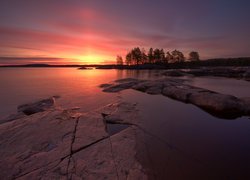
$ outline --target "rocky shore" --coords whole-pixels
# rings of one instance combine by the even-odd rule
[[[129,79],[124,79],[118,80],[110,84],[104,84],[100,86],[104,92],[119,92],[128,89],[132,89],[150,94],[154,94],[155,95],[160,94],[182,102],[192,104],[204,110],[217,117],[232,119],[243,116],[250,116],[250,98],[238,98],[234,96],[230,95],[222,94],[205,89],[185,84],[185,80],[179,79],[170,79],[166,78],[154,80],[142,80],[127,78]]]
[[[110,104],[87,113],[78,108],[64,109],[57,106],[56,102],[59,96],[55,96],[39,101],[18,106],[16,114],[13,114],[0,122],[0,179],[93,179],[156,179],[168,173],[182,179],[185,177],[195,177],[213,179],[217,174],[191,174],[188,169],[196,169],[200,172],[207,172],[208,167],[165,140],[144,128],[141,113],[136,103],[120,101]],[[171,98],[184,103],[192,104],[219,118],[232,119],[243,116],[250,116],[250,98],[240,98],[230,95],[222,94],[205,89],[188,85],[184,79],[166,78],[165,77],[153,80],[136,79],[130,78],[117,80],[111,83],[100,85],[104,92],[114,93],[122,91],[127,89],[131,89],[153,95],[160,95]],[[144,138],[151,139],[150,141],[159,143],[164,149],[170,163],[166,168],[166,173],[153,166],[152,160],[148,154],[149,145]],[[177,166],[170,164],[176,161],[186,167],[181,171],[177,170]]]
[[[210,68],[212,67],[207,68],[203,67],[205,68],[194,69],[180,70],[168,70],[163,72],[162,75],[167,76],[177,77],[188,76],[194,76],[198,77],[207,76],[224,77],[229,78],[244,79],[242,80],[250,81],[250,68],[248,67],[234,67],[236,68],[228,67],[218,67]]]
[[[83,113],[75,109],[62,109],[54,105],[55,98],[53,97],[38,102],[19,106],[17,116],[13,116],[0,125],[0,179],[135,179],[146,179],[147,176],[145,171],[137,160],[136,155],[137,136],[143,131],[138,128],[139,117],[136,111],[136,105],[123,102],[119,102],[108,105],[90,113]],[[111,133],[112,127],[117,124],[122,125],[124,124],[124,128],[116,129]]]

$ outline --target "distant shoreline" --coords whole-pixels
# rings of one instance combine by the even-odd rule
[[[40,64],[34,64],[14,65],[4,65],[0,66],[0,68],[52,68],[74,68],[87,69],[93,67],[97,69],[149,69],[172,69],[177,68],[175,69],[184,68],[182,69],[189,68],[209,67],[230,66],[250,66],[250,57],[243,57],[241,58],[227,58],[211,59],[194,62],[190,61],[177,63],[169,63],[163,64],[165,63],[151,64],[131,65],[115,65],[117,64],[101,65],[94,64],[92,65],[60,65]]]

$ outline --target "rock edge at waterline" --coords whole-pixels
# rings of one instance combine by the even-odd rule
[[[0,179],[96,179],[143,179],[147,179],[146,172],[136,158],[136,154],[137,136],[143,132],[136,126],[140,118],[134,113],[136,106],[133,104],[122,102],[111,104],[89,113],[80,112],[79,109],[69,109],[53,108],[54,100],[49,98],[35,103],[28,104],[24,106],[19,106],[19,113],[27,108],[31,108],[32,112],[22,116],[0,124]],[[126,128],[111,135],[107,129],[108,123],[117,124],[127,124]],[[33,111],[40,108],[40,111]]]
[[[128,78],[130,79],[123,79],[117,80],[110,84],[100,85],[104,92],[119,92],[128,89],[132,89],[147,93],[156,95],[159,94],[186,103],[192,104],[204,110],[217,117],[229,119],[232,119],[243,116],[250,116],[250,98],[239,98],[231,95],[221,94],[216,92],[201,88],[185,84],[185,80],[177,79],[168,79],[168,78],[153,80],[146,80],[134,79]]]

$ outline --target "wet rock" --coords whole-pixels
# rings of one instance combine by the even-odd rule
[[[106,88],[112,85],[113,84],[102,84],[98,87],[102,88]]]
[[[201,88],[192,86],[185,84],[183,80],[163,79],[156,80],[149,80],[145,81],[138,80],[137,82],[133,80],[133,86],[126,86],[128,85],[123,86],[123,83],[116,83],[103,91],[108,92],[118,92],[113,90],[114,87],[116,91],[117,90],[116,86],[123,87],[118,90],[119,91],[130,88],[133,89],[150,94],[161,94],[179,101],[192,104],[199,107],[213,115],[222,118],[226,118],[231,119],[236,118],[241,116],[250,115],[250,102],[243,99],[228,95],[218,93]],[[125,84],[130,83],[129,81],[126,81]]]
[[[188,96],[190,94],[187,90],[189,89],[182,86],[167,86],[169,87],[165,87],[162,92],[163,95],[169,97],[183,102],[187,102]]]
[[[181,77],[185,75],[186,74],[182,71],[178,70],[168,70],[170,71],[166,71],[162,73],[162,75],[176,77]]]
[[[139,79],[129,78],[123,78],[125,79],[121,79],[115,80],[116,83],[120,83],[131,82],[137,82],[138,80]]]
[[[34,103],[26,104],[25,104],[18,106],[18,112],[21,112],[25,114],[25,115],[29,115],[34,114],[36,113],[45,111],[53,107],[54,107],[55,103],[55,101],[56,97],[50,97],[52,98],[45,99]]]
[[[137,82],[133,82],[133,81],[131,82],[127,82],[123,83],[110,86],[104,89],[104,92],[118,92],[123,90],[128,89],[135,85]]]
[[[230,95],[226,95],[207,90],[186,85],[182,85],[184,86],[176,86],[168,87],[164,88],[162,94],[166,96],[183,102],[192,104],[197,106],[201,108],[218,117],[229,118],[229,119],[234,118],[236,118],[240,116],[247,115],[246,111],[244,110],[245,108],[243,104],[244,102],[240,99]]]
[[[139,83],[138,83],[131,88],[139,91],[145,92],[149,94],[161,94],[163,86],[163,84],[159,81],[156,82],[152,81],[147,81]]]
[[[141,80],[130,78],[127,78],[123,79],[117,80],[112,84],[103,84],[99,86],[103,88],[104,88],[103,92],[117,92],[127,89],[129,89],[136,85],[140,82],[141,83],[145,82],[145,80]]]
[[[207,92],[203,92],[201,93],[193,94],[189,96],[188,102],[197,106],[218,117],[226,118],[228,119],[232,119],[246,115],[250,115],[245,112],[244,107],[241,100],[233,96],[229,95],[225,95],[216,93]]]

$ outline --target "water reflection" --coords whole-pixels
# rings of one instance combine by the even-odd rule
[[[207,113],[192,105],[181,103],[160,95],[153,96],[131,90],[127,90],[122,93],[123,99],[130,102],[138,103],[142,119],[141,126],[152,134],[147,134],[139,138],[138,152],[142,152],[137,155],[140,161],[144,166],[153,171],[149,174],[156,179],[249,179],[250,175],[249,171],[250,167],[250,145],[249,141],[250,135],[250,121],[245,117],[239,118],[235,121],[227,121],[214,117]],[[147,161],[148,157],[151,160]]]
[[[140,78],[145,79],[154,77],[154,71],[146,70],[99,70],[95,69],[89,70],[78,70],[74,68],[7,68],[5,69],[0,69],[0,100],[1,98],[0,107],[0,118],[8,114],[15,113],[16,111],[16,107],[21,104],[34,101],[39,99],[43,99],[55,95],[60,95],[62,98],[58,100],[57,104],[66,108],[76,106],[80,107],[85,111],[89,111],[100,106],[108,103],[114,101],[116,97],[111,94],[102,93],[100,88],[98,86],[101,84],[113,81],[117,79],[130,77],[131,78]]]
[[[0,107],[0,118],[5,115],[15,112],[18,105],[40,99],[46,98],[55,95],[61,95],[62,97],[58,103],[64,107],[73,107],[78,106],[87,111],[115,100],[116,97],[111,94],[106,93],[102,93],[100,88],[97,87],[101,84],[110,82],[117,79],[126,78],[153,79],[159,77],[155,75],[160,74],[160,71],[154,70],[95,70],[97,69],[89,70],[78,70],[74,68],[7,68],[5,69],[0,69],[0,100],[1,98]],[[232,79],[218,78],[190,78],[187,82],[194,86],[198,86],[223,93],[235,95],[240,97],[249,96],[250,87],[249,82]]]
[[[130,90],[118,94],[125,100],[133,103],[137,102],[143,119],[142,127],[151,133],[141,137],[138,146],[138,159],[144,166],[151,170],[150,177],[158,179],[249,179],[250,159],[250,120],[244,117],[236,119],[238,121],[227,121],[214,117],[207,113],[192,105],[178,102],[162,96],[153,96]],[[64,107],[73,107],[77,106],[81,107],[82,111],[90,111],[101,106],[117,100],[117,94],[102,93],[98,85],[118,79],[130,77],[135,78],[155,78],[155,71],[149,70],[77,70],[74,68],[11,68],[9,69],[0,69],[0,115],[5,115],[16,111],[17,105],[42,98],[46,98],[55,95],[61,95],[62,98],[57,103]],[[215,90],[241,96],[248,95],[244,90],[249,93],[250,85],[233,80],[227,81],[221,80],[217,81],[204,78],[199,79],[192,79],[192,85],[204,87],[211,90]],[[125,128],[124,127],[110,127],[112,134]],[[232,88],[233,92],[227,91]]]
[[[152,79],[157,77],[156,74],[160,71],[152,70],[117,70],[117,78],[120,79],[130,77],[140,79]]]
[[[199,87],[217,92],[224,94],[235,95],[233,96],[240,97],[248,97],[250,96],[249,91],[250,93],[250,83],[249,81],[239,80],[231,78],[227,78],[211,77],[184,77],[187,81],[188,79],[187,83],[193,86]]]

